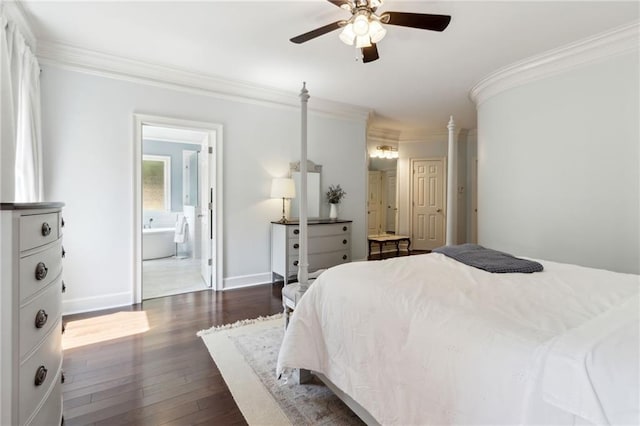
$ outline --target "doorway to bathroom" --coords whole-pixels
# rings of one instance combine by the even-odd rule
[[[136,302],[159,297],[209,289],[219,289],[221,278],[221,215],[221,158],[222,128],[218,125],[157,117],[136,115],[136,255]]]

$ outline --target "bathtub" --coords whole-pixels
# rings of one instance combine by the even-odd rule
[[[174,240],[175,232],[175,228],[148,228],[142,230],[142,256],[143,260],[155,259],[169,257],[175,255],[175,245]]]

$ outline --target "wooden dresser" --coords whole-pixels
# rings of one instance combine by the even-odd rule
[[[309,272],[351,261],[351,229],[352,221],[344,220],[308,220],[308,250]],[[271,266],[272,282],[276,275],[283,277],[285,286],[291,278],[296,278],[298,270],[299,254],[299,234],[300,230],[298,221],[292,221],[285,223],[271,222]]]
[[[65,290],[62,278],[62,259],[64,255],[62,244],[62,228],[64,224],[61,214],[62,203],[0,203],[0,333],[0,425],[58,425],[62,423],[62,402],[61,383],[63,379],[62,370],[62,318],[61,293]]]

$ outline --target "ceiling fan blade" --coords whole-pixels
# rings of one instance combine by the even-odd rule
[[[447,15],[421,14],[417,13],[397,12],[385,12],[380,17],[382,22],[387,24],[415,28],[436,31],[445,31],[451,20],[451,16]]]
[[[341,27],[345,21],[337,21],[319,28],[313,30],[290,39],[291,42],[299,44],[320,36],[337,29]]]
[[[348,6],[348,2],[345,0],[326,0],[338,7],[342,7],[343,4],[347,4]]]
[[[363,59],[363,63],[366,63],[374,61],[380,58],[379,57],[379,56],[376,44],[372,42],[371,46],[362,48]]]

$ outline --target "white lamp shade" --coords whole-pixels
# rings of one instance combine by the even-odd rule
[[[383,28],[382,24],[376,20],[372,20],[369,25],[369,34],[372,42],[377,43],[383,39],[386,34],[387,30]]]
[[[341,32],[339,36],[339,37],[345,44],[349,45],[353,45],[356,36],[354,32],[353,31],[353,24],[350,23],[345,26]]]
[[[366,36],[357,36],[356,39],[356,48],[359,48],[370,47],[371,45],[370,39],[368,35],[364,35]]]
[[[354,33],[358,36],[366,36],[369,32],[369,21],[367,17],[363,15],[357,15],[353,21],[353,29]]]
[[[289,178],[275,178],[272,180],[271,193],[271,198],[285,198],[290,199],[295,197],[295,184],[293,179]]]

